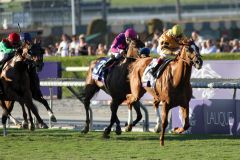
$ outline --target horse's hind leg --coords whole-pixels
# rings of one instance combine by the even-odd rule
[[[22,108],[23,116],[24,119],[22,123],[22,127],[25,129],[29,128],[28,127],[28,123],[27,114],[25,109],[24,104],[23,102],[19,102],[19,104],[20,104]]]
[[[86,115],[86,122],[84,127],[81,132],[83,133],[87,133],[89,132],[90,118],[89,113],[90,101],[96,92],[98,92],[100,88],[95,84],[87,84],[85,88],[84,96],[83,101],[85,109]]]
[[[3,132],[3,136],[7,136],[6,122],[7,122],[8,115],[8,111],[6,110],[4,110],[2,114],[2,118]]]
[[[122,101],[114,99],[113,99],[110,105],[111,111],[111,117],[109,126],[106,128],[105,129],[103,135],[104,138],[109,138],[109,135],[111,131],[111,129],[113,125],[116,121],[118,119],[117,115],[117,111],[119,106],[122,102]],[[120,126],[120,121],[119,121],[117,125]]]
[[[35,106],[32,101],[28,101],[30,102],[26,102],[25,104],[32,112],[35,116],[41,126],[41,128],[48,128],[48,127],[43,121],[41,117],[40,117],[38,112]]]
[[[53,112],[50,108],[48,103],[43,97],[39,95],[40,96],[33,96],[33,100],[34,99],[43,104],[47,110],[51,121],[53,122],[57,122],[56,118],[53,113]]]
[[[189,119],[189,106],[183,107],[184,106],[180,106],[180,108],[182,115],[183,123],[184,121],[183,127],[178,127],[180,128],[176,127],[178,128],[174,128],[174,133],[176,133],[180,134],[187,130],[190,126]]]

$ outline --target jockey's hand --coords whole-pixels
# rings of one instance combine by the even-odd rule
[[[120,53],[122,55],[126,55],[127,53],[127,51],[125,50],[121,50]]]

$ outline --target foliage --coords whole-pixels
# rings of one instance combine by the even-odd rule
[[[35,159],[33,160],[42,159],[65,159],[103,160],[101,159],[110,160],[125,160],[132,159],[141,160],[180,159],[190,160],[195,159],[238,159],[240,153],[239,148],[240,138],[238,137],[226,135],[176,135],[166,134],[166,139],[164,148],[159,146],[159,134],[142,132],[138,132],[124,133],[117,137],[114,132],[111,134],[111,138],[106,140],[102,138],[102,132],[91,132],[88,134],[80,134],[79,131],[67,130],[38,130],[31,132],[22,130],[10,129],[8,137],[4,137],[0,136],[0,146],[1,150],[0,159]],[[1,128],[0,133],[2,133]]]
[[[68,57],[57,57],[53,56],[55,57],[45,57],[44,60],[47,61],[55,61],[62,62],[62,66],[66,67],[67,66],[87,66],[91,63],[90,62],[98,58],[98,56],[86,56]],[[218,54],[202,55],[202,56],[204,60],[240,60],[240,53],[216,53]],[[152,57],[157,57],[159,56],[155,54],[151,54]]]

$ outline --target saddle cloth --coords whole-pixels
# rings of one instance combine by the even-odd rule
[[[143,87],[154,87],[156,82],[156,78],[150,73],[149,74],[150,69],[156,66],[158,62],[157,62],[158,60],[157,59],[153,59],[151,62],[146,68],[143,74],[142,79],[142,83]],[[164,70],[171,61],[175,59],[172,58],[168,58],[164,59],[164,60],[161,65],[156,72],[157,78],[160,77]]]
[[[149,73],[150,69],[156,66],[158,62],[158,61],[155,57],[149,64],[144,71],[142,78],[142,86],[145,87],[154,87],[155,85],[155,81],[156,81],[154,77],[153,77],[151,73]]]
[[[93,79],[96,80],[104,82],[104,74],[102,72],[103,65],[107,62],[109,58],[107,57],[103,57],[97,61],[95,67],[93,68],[92,75]]]

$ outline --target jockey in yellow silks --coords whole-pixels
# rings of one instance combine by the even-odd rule
[[[160,57],[159,57],[157,65],[150,70],[150,72],[155,78],[156,74],[155,73],[161,65],[164,59],[168,58],[173,59],[175,58],[177,53],[179,52],[180,46],[182,44],[187,42],[188,40],[186,36],[184,36],[182,27],[179,25],[175,25],[170,29],[169,29],[162,34],[158,40],[158,50]]]

